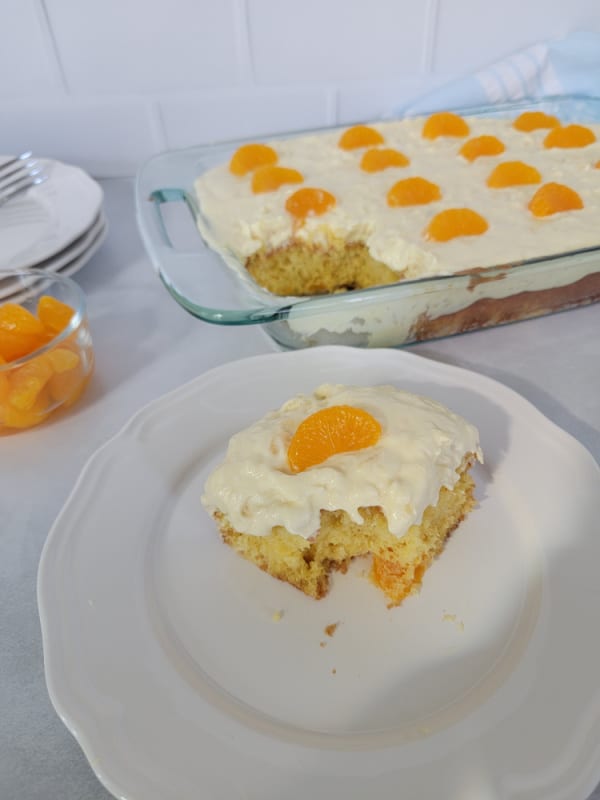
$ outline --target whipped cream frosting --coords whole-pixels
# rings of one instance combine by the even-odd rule
[[[600,124],[589,124],[598,141],[583,148],[543,148],[547,128],[526,133],[514,129],[509,119],[466,117],[471,132],[466,138],[444,137],[432,141],[422,137],[423,117],[370,125],[383,135],[386,147],[398,149],[411,160],[407,167],[391,167],[375,174],[362,171],[359,165],[366,148],[348,151],[337,146],[342,129],[269,142],[278,154],[278,164],[299,170],[305,178],[302,185],[326,189],[336,197],[336,206],[321,216],[307,218],[304,225],[294,232],[294,221],[285,209],[285,201],[300,185],[286,185],[273,192],[252,194],[250,176],[238,177],[230,173],[226,163],[208,171],[197,179],[195,186],[202,213],[200,229],[212,247],[243,262],[260,248],[273,249],[288,244],[292,238],[322,245],[335,240],[364,243],[374,258],[410,278],[452,273],[476,267],[500,265],[599,245],[600,170],[594,167],[600,159]],[[542,181],[564,183],[579,193],[585,208],[536,219],[526,206],[540,184],[491,189],[485,181],[498,162],[520,160],[540,170]],[[422,234],[431,218],[442,209],[467,206],[485,217],[490,228],[483,235],[461,237],[445,242],[427,241]],[[442,199],[426,205],[391,209],[386,202],[387,192],[399,179],[420,176],[441,186]],[[466,139],[484,135],[495,135],[507,147],[503,153],[469,162],[458,153]]]
[[[418,524],[426,507],[436,503],[442,486],[452,489],[459,477],[457,472],[468,453],[482,461],[478,432],[473,425],[435,401],[389,386],[362,387],[324,384],[309,395],[299,395],[230,439],[225,461],[215,469],[206,481],[202,502],[209,513],[222,512],[236,531],[257,536],[269,535],[273,526],[280,525],[293,533],[309,539],[319,531],[321,510],[345,510],[354,522],[363,523],[358,508],[378,505],[386,516],[390,532],[400,538],[412,524]],[[298,426],[306,417],[323,408],[336,405],[348,405],[364,409],[379,421],[383,431],[377,444],[358,451],[336,454],[322,463],[294,475],[289,468],[287,452],[290,441]]]

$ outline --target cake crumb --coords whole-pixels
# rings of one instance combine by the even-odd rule
[[[275,622],[280,622],[284,615],[284,611],[282,610],[277,610],[273,612],[272,617],[272,621]]]
[[[453,622],[459,631],[464,632],[464,622],[458,619],[457,615],[445,612],[443,615],[443,621]]]
[[[340,623],[336,622],[337,623],[332,623],[327,625],[324,629],[324,633],[328,636],[332,638],[335,633]]]
[[[328,644],[324,641],[320,641],[320,647],[322,648],[326,647],[326,644]]]
[[[333,676],[337,674],[337,672],[336,668],[332,668],[331,672]]]

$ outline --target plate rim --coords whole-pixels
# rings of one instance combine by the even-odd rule
[[[64,234],[62,239],[58,239],[44,252],[34,257],[25,255],[29,250],[17,252],[5,266],[0,264],[0,274],[3,272],[34,267],[38,262],[52,259],[73,244],[76,239],[85,234],[94,223],[102,210],[104,198],[104,191],[100,183],[82,168],[74,164],[67,163],[57,159],[43,157],[38,159],[42,166],[50,165],[53,169],[57,168],[61,171],[72,174],[82,185],[87,186],[88,192],[86,196],[89,200],[88,208],[85,214],[87,221],[83,226],[72,227]],[[54,185],[54,191],[59,193],[61,184],[64,180],[58,175],[53,180],[52,175],[43,183],[29,190],[30,191],[46,192],[50,186]],[[58,209],[59,204],[55,202],[54,207]],[[92,195],[96,196],[92,202]]]
[[[95,468],[122,437],[135,436],[136,430],[164,404],[177,397],[194,391],[196,386],[223,373],[227,374],[239,364],[251,365],[257,361],[288,360],[309,360],[313,357],[352,353],[351,358],[376,358],[384,353],[386,358],[419,362],[433,369],[435,377],[457,377],[462,374],[469,376],[470,384],[505,394],[522,412],[535,417],[536,421],[560,439],[586,461],[586,467],[594,471],[595,476],[600,480],[600,467],[588,449],[577,439],[546,416],[529,400],[513,389],[497,380],[472,370],[421,356],[407,351],[382,348],[362,350],[342,345],[333,345],[305,350],[264,353],[223,363],[205,371],[188,381],[143,405],[110,437],[90,455],[62,506],[49,532],[43,547],[37,574],[37,595],[44,655],[44,673],[50,699],[58,715],[76,740],[101,783],[115,796],[135,798],[138,794],[126,795],[122,784],[110,776],[110,770],[98,760],[94,751],[93,736],[89,737],[75,722],[76,712],[69,708],[69,702],[74,703],[73,698],[58,697],[52,670],[53,658],[49,658],[50,649],[49,610],[43,599],[46,593],[47,565],[60,533],[61,521],[88,478],[88,474]],[[594,790],[600,772],[589,789]]]

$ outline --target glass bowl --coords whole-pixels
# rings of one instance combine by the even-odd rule
[[[69,278],[40,270],[30,269],[0,273],[0,375],[0,436],[37,426],[59,410],[72,406],[82,394],[93,372],[94,357],[83,292],[75,282]]]

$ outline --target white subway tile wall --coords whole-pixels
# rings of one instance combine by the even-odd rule
[[[600,30],[599,0],[571,0],[567,3],[544,0],[506,0],[497,4],[471,0],[316,0],[170,0],[0,0],[0,154],[32,147],[38,153],[76,163],[98,176],[131,175],[150,156],[165,149],[374,118],[441,83],[484,66],[515,49],[542,40],[561,37],[574,30]]]

